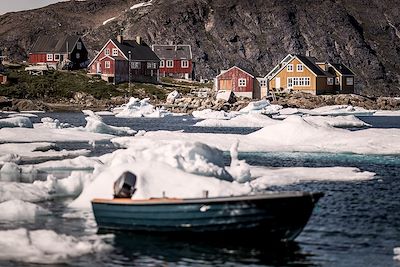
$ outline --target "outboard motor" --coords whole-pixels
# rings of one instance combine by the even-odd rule
[[[135,187],[137,178],[136,175],[128,171],[122,174],[117,180],[114,184],[114,197],[117,198],[131,198],[134,193],[136,189]]]

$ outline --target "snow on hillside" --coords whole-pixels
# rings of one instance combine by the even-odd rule
[[[132,6],[129,8],[132,10],[139,8],[148,6],[152,5],[152,0],[149,1],[140,3],[139,3]]]

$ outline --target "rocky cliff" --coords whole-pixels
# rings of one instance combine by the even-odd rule
[[[380,0],[291,0],[284,1],[266,0],[153,0],[149,6],[132,9],[128,8],[141,1],[133,0],[89,0],[82,2],[75,1],[59,3],[37,10],[6,14],[0,17],[0,47],[7,48],[6,54],[17,60],[25,59],[38,34],[72,33],[77,32],[84,34],[86,42],[93,55],[109,37],[114,37],[122,28],[127,38],[133,38],[137,35],[141,35],[147,43],[188,43],[192,45],[197,77],[212,77],[221,69],[237,64],[250,69],[263,76],[288,53],[304,53],[309,50],[317,59],[341,62],[351,67],[357,75],[357,92],[367,95],[400,95],[400,16],[400,1]],[[103,25],[104,21],[114,17],[115,19]]]

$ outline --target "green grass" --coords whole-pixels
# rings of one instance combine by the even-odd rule
[[[7,72],[8,76],[8,83],[5,85],[0,85],[0,95],[13,98],[50,101],[55,100],[72,98],[76,92],[83,92],[91,95],[97,99],[108,99],[114,96],[122,96],[149,97],[152,99],[166,99],[166,90],[159,86],[151,84],[132,83],[130,91],[127,84],[115,85],[107,83],[100,79],[87,76],[85,71],[51,71],[42,76],[33,76],[21,68],[9,68]]]

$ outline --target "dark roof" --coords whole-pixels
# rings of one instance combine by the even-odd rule
[[[331,63],[330,65],[341,74],[344,75],[355,75],[350,69],[343,64],[335,63]]]
[[[39,37],[31,50],[31,53],[45,53],[49,52],[54,53],[64,53],[69,52],[70,54],[73,50],[77,42],[80,38],[79,36],[71,36],[66,35],[62,36],[41,36]]]
[[[185,59],[190,60],[192,59],[191,46],[189,45],[153,45],[152,47],[153,51],[157,54],[159,58],[164,59]]]
[[[116,40],[118,39],[111,39],[115,44],[124,54],[128,59],[129,55],[129,51],[131,51],[131,60],[144,60],[157,61],[161,61],[158,57],[147,44],[143,42],[140,44],[133,40],[125,40],[121,43]]]
[[[236,65],[236,67],[242,70],[255,77],[259,76],[253,71],[247,68],[240,65]]]
[[[296,55],[297,58],[304,64],[314,73],[319,76],[324,76],[326,75],[321,68],[320,68],[315,64],[316,60],[315,58],[303,56],[301,55]]]

